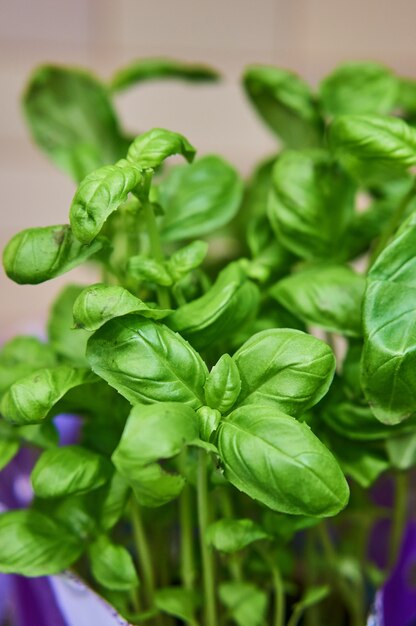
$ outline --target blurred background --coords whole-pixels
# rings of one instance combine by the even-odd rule
[[[246,176],[258,159],[275,151],[275,141],[250,108],[240,86],[241,71],[249,63],[273,64],[294,70],[314,85],[339,62],[347,60],[379,60],[404,75],[416,76],[415,40],[416,4],[414,0],[303,0],[162,0],[156,2],[134,0],[0,0],[0,122],[1,250],[14,232],[27,227],[68,222],[68,210],[74,190],[73,182],[32,145],[20,111],[20,97],[31,71],[39,64],[49,62],[87,67],[106,80],[117,69],[136,58],[154,56],[169,56],[177,59],[210,64],[222,73],[223,81],[218,84],[191,86],[177,82],[146,83],[119,95],[115,103],[125,127],[132,132],[143,131],[159,125],[182,133],[198,148],[199,155],[216,151],[228,159]],[[0,273],[0,342],[19,332],[41,332],[50,302],[63,283],[88,281],[85,271],[75,270],[68,275],[36,287],[15,285]]]

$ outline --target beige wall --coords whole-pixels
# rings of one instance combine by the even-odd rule
[[[153,126],[164,126],[184,133],[202,152],[219,151],[246,173],[258,158],[273,150],[274,142],[250,110],[242,95],[238,82],[243,67],[250,62],[272,63],[294,69],[314,83],[338,62],[347,59],[378,59],[407,75],[416,75],[416,1],[410,0],[208,0],[0,0],[0,127],[1,249],[13,233],[24,227],[65,222],[73,190],[73,184],[31,145],[19,111],[19,95],[32,68],[45,61],[87,66],[106,78],[118,67],[136,57],[168,55],[178,58],[209,63],[220,69],[226,79],[222,84],[189,89],[177,84],[147,85],[119,97],[117,104],[126,125],[132,130],[145,130]],[[0,275],[0,339],[28,330],[39,331],[49,302],[61,283],[79,280],[80,272],[75,271],[62,279],[37,287],[19,287]]]

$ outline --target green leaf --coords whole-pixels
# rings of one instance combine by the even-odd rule
[[[155,604],[158,609],[163,612],[178,618],[193,626],[197,626],[194,615],[196,604],[196,599],[195,592],[190,590],[178,587],[165,587],[167,588],[158,589],[155,594]]]
[[[127,160],[137,167],[144,169],[157,167],[167,158],[176,154],[182,155],[190,163],[195,156],[196,150],[183,135],[167,130],[158,128],[154,128],[136,138],[131,145],[127,153]]]
[[[273,329],[259,332],[248,340],[233,356],[241,377],[241,392],[237,401],[238,405],[271,405],[290,415],[301,415],[320,400],[329,389],[335,369],[335,357],[328,345],[312,336],[297,330],[287,329]]]
[[[333,456],[306,425],[270,406],[257,405],[240,407],[232,412],[226,419],[222,421],[218,430],[218,446],[227,480],[249,496],[276,511],[293,514],[324,517],[334,515],[344,508],[348,500],[348,486],[342,473]]]
[[[363,315],[365,341],[362,362],[362,384],[365,395],[376,418],[386,424],[396,424],[407,419],[416,412],[416,337],[415,312],[416,283],[415,279],[416,263],[414,252],[416,241],[416,227],[411,219],[394,240],[384,249],[369,272]]]
[[[164,265],[153,259],[142,255],[138,255],[136,256],[130,257],[128,264],[128,272],[130,276],[141,281],[145,280],[163,286],[171,286],[174,281]]]
[[[198,64],[175,60],[168,58],[142,58],[134,61],[115,73],[112,77],[110,83],[110,89],[114,92],[123,90],[141,82],[157,80],[178,79],[188,82],[210,82],[219,80],[220,77],[216,70],[202,64]]]
[[[0,351],[0,396],[15,382],[19,379],[39,369],[56,366],[56,356],[50,346],[42,342],[38,338],[27,336],[17,336],[3,345]]]
[[[237,399],[241,390],[241,383],[239,371],[234,361],[228,354],[224,354],[212,369],[205,384],[205,397],[208,405],[213,408],[223,413],[227,412],[233,406]]]
[[[65,527],[52,519],[34,510],[17,510],[0,514],[0,569],[2,573],[14,573],[29,577],[52,575],[61,572],[77,560],[84,548],[78,537],[69,532]]]
[[[246,69],[243,78],[243,84],[248,97],[258,113],[268,126],[290,147],[297,148],[316,146],[320,144],[323,130],[323,123],[319,113],[316,101],[308,85],[296,75],[285,70],[269,66],[253,65]]]
[[[0,411],[7,421],[20,425],[40,422],[48,416],[57,402],[70,390],[78,386],[94,382],[98,379],[91,371],[83,368],[75,369],[65,365],[39,370],[15,382],[5,394],[0,402]]]
[[[112,471],[111,465],[106,458],[80,446],[73,445],[57,448],[53,448],[43,452],[32,471],[31,478],[34,491],[37,496],[43,498],[54,498],[67,495],[80,494],[100,487],[110,479]]]
[[[322,81],[320,88],[320,95],[323,108],[329,114],[334,116],[346,114],[388,114],[395,108],[399,84],[397,79],[387,67],[375,62],[354,62],[342,64]]]
[[[9,462],[13,459],[19,450],[20,446],[18,439],[6,439],[0,438],[0,470],[7,466]]]
[[[329,143],[335,155],[347,171],[359,181],[367,185],[385,182],[395,177],[401,176],[410,167],[416,164],[416,130],[411,127],[399,118],[373,115],[362,116],[356,115],[338,117],[331,125],[329,131]]]
[[[201,439],[205,442],[209,442],[214,432],[216,431],[221,420],[221,414],[219,411],[208,406],[202,406],[197,410],[197,414],[199,423],[199,435]]]
[[[73,318],[76,326],[90,331],[95,331],[108,321],[116,317],[134,313],[139,314],[144,317],[157,320],[165,317],[171,313],[171,310],[165,310],[151,307],[147,304],[119,285],[107,285],[98,283],[90,286],[82,290],[75,301],[73,307]]]
[[[92,172],[82,180],[73,198],[70,209],[70,223],[75,237],[84,244],[89,244],[98,235],[107,219],[122,203],[126,201],[129,193],[133,191],[139,186],[143,179],[141,169],[123,159],[116,164],[104,166]]]
[[[109,321],[90,338],[87,349],[87,357],[93,370],[133,404],[172,401],[187,404],[196,409],[204,404],[203,386],[208,373],[204,362],[191,346],[181,337],[165,326],[135,315],[129,315]]]
[[[47,327],[49,340],[53,348],[57,354],[74,365],[83,366],[87,365],[85,354],[87,341],[89,337],[88,333],[74,327],[72,311],[74,303],[81,292],[83,292],[84,287],[80,285],[66,285],[59,293],[51,307]]]
[[[89,494],[89,499],[93,504],[93,509],[96,513],[100,528],[107,531],[114,527],[123,514],[126,507],[130,491],[130,486],[126,479],[119,473],[115,470],[110,481],[100,489]]]
[[[164,239],[170,241],[199,237],[218,229],[228,223],[235,216],[242,201],[243,184],[236,170],[222,158],[214,155],[210,155],[201,158],[189,166],[180,166],[173,169],[159,187],[158,201],[165,211],[161,226],[161,234]]]
[[[268,603],[268,597],[265,591],[260,590],[259,588],[252,584],[244,582],[227,582],[221,584],[219,588],[219,594],[221,601],[227,608],[233,619],[240,626],[263,626]]]
[[[120,591],[129,591],[137,587],[139,583],[131,555],[123,546],[113,544],[108,537],[104,535],[100,535],[88,548],[88,552],[92,573],[96,581],[101,585],[109,589]]]
[[[119,472],[127,478],[134,475],[134,470],[138,467],[150,464],[162,459],[167,459],[179,454],[183,447],[199,436],[199,426],[197,417],[194,410],[188,405],[170,402],[147,405],[136,405],[132,410],[127,421],[122,437],[112,456],[112,460]]]
[[[44,421],[37,424],[31,424],[17,427],[10,426],[23,441],[42,448],[53,448],[57,446],[59,442],[59,434],[55,424],[51,421]]]
[[[323,328],[328,331],[354,337],[361,335],[361,306],[365,289],[365,278],[346,266],[327,265],[315,266],[295,273],[277,283],[270,291],[270,295],[276,299],[291,312],[306,323]]]
[[[259,295],[257,287],[246,278],[246,274],[238,263],[232,263],[221,271],[215,283],[203,296],[182,306],[167,318],[166,322],[173,330],[177,331],[188,340],[199,350],[220,340],[236,331],[242,324],[255,314],[258,305]]]
[[[208,251],[208,243],[196,240],[174,252],[169,259],[167,266],[174,281],[178,281],[190,272],[200,266],[204,260]]]
[[[399,78],[399,89],[397,101],[397,104],[404,113],[413,117],[416,112],[416,81],[413,79],[403,78]]]
[[[392,437],[386,440],[386,450],[391,466],[396,469],[405,471],[410,469],[416,465],[416,434],[414,433],[402,434],[398,436]]]
[[[249,519],[240,519],[236,520],[230,519],[223,519],[212,524],[208,527],[205,539],[208,544],[213,546],[217,550],[227,553],[232,553],[243,549],[252,543],[269,537],[267,533],[257,524],[253,521]]]
[[[24,113],[33,137],[36,142],[58,166],[69,173],[75,180],[79,181],[96,168],[115,161],[125,155],[126,142],[121,133],[115,112],[105,87],[93,76],[82,70],[46,65],[38,68],[32,77],[23,98]]]
[[[309,587],[305,592],[300,600],[294,605],[294,609],[298,612],[302,612],[311,607],[319,603],[326,598],[330,594],[331,590],[329,585],[323,585],[319,586]]]
[[[295,254],[306,259],[326,259],[338,256],[345,231],[353,215],[355,187],[339,167],[329,156],[327,152],[317,150],[293,151],[288,150],[279,157],[273,170],[272,189],[269,198],[268,215],[279,242]]]
[[[102,249],[107,242],[104,238],[97,239],[90,245],[84,245],[75,239],[69,225],[59,225],[54,226],[31,228],[17,233],[9,242],[3,251],[3,263],[7,276],[18,284],[37,284],[53,278],[67,272],[82,263]]]
[[[144,467],[138,467],[129,478],[129,482],[140,505],[153,508],[162,506],[178,497],[185,485],[185,480],[182,476],[165,472],[159,464],[155,463]]]

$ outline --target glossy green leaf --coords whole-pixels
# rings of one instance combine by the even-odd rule
[[[109,589],[120,591],[130,591],[138,586],[139,582],[132,558],[126,548],[120,545],[113,544],[108,537],[104,535],[100,535],[88,548],[88,552],[92,573],[96,581],[101,585]]]
[[[197,626],[194,616],[197,598],[195,592],[184,588],[176,587],[165,587],[157,590],[155,594],[155,604],[158,609],[163,612],[185,621],[185,622],[191,626]]]
[[[125,155],[126,142],[120,130],[116,115],[106,89],[95,77],[82,70],[46,65],[36,70],[30,81],[23,98],[24,113],[33,137],[41,149],[61,168],[69,173],[75,180],[79,181],[96,168],[115,161]]]
[[[92,336],[88,343],[87,356],[93,370],[133,404],[172,401],[187,404],[194,408],[198,408],[204,404],[203,387],[208,373],[204,362],[191,346],[180,336],[165,326],[135,315],[129,315],[109,321]]]
[[[57,297],[54,301],[50,310],[47,327],[49,340],[51,345],[58,355],[74,365],[83,366],[87,365],[85,354],[87,341],[90,335],[79,328],[74,328],[74,324],[72,312],[74,303],[81,292],[83,292],[84,287],[80,285],[68,285],[59,292]]]
[[[95,254],[107,244],[107,240],[100,237],[89,245],[81,244],[74,236],[69,225],[58,225],[54,226],[31,228],[17,233],[9,242],[3,252],[3,263],[7,276],[19,284],[37,284],[56,277],[70,270],[79,265]]]
[[[234,361],[228,354],[224,354],[212,369],[207,379],[205,386],[205,397],[208,405],[222,413],[227,412],[235,403],[241,390],[241,383],[239,371]]]
[[[213,69],[206,65],[175,60],[168,58],[142,58],[134,61],[116,72],[112,77],[110,83],[110,89],[114,92],[123,90],[132,86],[138,83],[157,80],[176,79],[183,80],[187,82],[208,82],[217,81],[220,77],[218,73]]]
[[[141,281],[145,280],[162,286],[171,286],[173,282],[172,277],[163,264],[151,258],[141,255],[130,257],[128,264],[128,272],[130,276]]]
[[[167,264],[169,272],[176,282],[193,270],[200,266],[204,260],[208,251],[208,243],[196,240],[174,252],[171,256]]]
[[[290,415],[300,415],[319,401],[326,393],[331,383],[335,369],[335,357],[328,345],[321,340],[297,330],[287,329],[273,329],[260,332],[250,338],[233,356],[241,377],[241,392],[237,401],[237,405],[271,405]]]
[[[140,169],[155,168],[159,166],[168,157],[178,154],[182,156],[189,162],[193,160],[196,150],[183,135],[167,130],[159,128],[155,128],[142,134],[133,141],[127,153],[127,160]]]
[[[129,477],[129,482],[140,505],[153,508],[162,506],[178,497],[185,485],[185,480],[182,476],[165,472],[158,463],[142,466],[134,470],[134,474]]]
[[[15,382],[4,395],[0,404],[0,411],[7,421],[19,425],[35,423],[39,422],[46,418],[56,404],[67,392],[75,387],[94,382],[98,379],[91,371],[83,368],[75,369],[65,365],[39,370]]]
[[[38,497],[47,498],[54,498],[69,495],[78,494],[95,489],[103,485],[111,478],[112,466],[106,458],[80,446],[72,445],[47,450],[40,456],[31,474],[31,479],[34,491]]]
[[[173,330],[177,331],[188,340],[198,349],[204,348],[234,332],[246,321],[256,313],[259,299],[259,293],[257,287],[246,278],[246,274],[237,263],[232,263],[221,272],[213,286],[201,297],[182,306],[167,318],[166,322]]]
[[[314,96],[306,83],[295,74],[279,68],[268,66],[253,65],[246,69],[243,78],[243,84],[248,97],[258,113],[265,122],[288,146],[296,148],[315,146],[320,144],[323,125]]]
[[[183,447],[199,436],[199,426],[197,417],[194,410],[189,406],[179,403],[168,402],[148,405],[136,405],[132,410],[127,421],[122,437],[112,457],[112,461],[121,474],[127,478],[133,475],[135,468],[150,464],[162,459],[167,459],[179,454]]]
[[[70,209],[70,223],[75,237],[84,244],[89,244],[98,235],[107,219],[127,198],[129,193],[136,189],[142,181],[143,176],[139,168],[123,159],[116,164],[104,166],[92,172],[82,180],[73,198]]]
[[[335,155],[347,171],[361,182],[368,184],[381,183],[395,177],[400,176],[410,167],[416,164],[416,131],[400,118],[372,115],[363,116],[355,115],[338,117],[331,125],[329,131],[329,143]]]
[[[12,439],[0,438],[0,470],[7,466],[9,462],[13,459],[19,450],[20,447],[18,439]]]
[[[237,409],[221,422],[218,432],[218,446],[227,480],[249,496],[276,511],[292,514],[324,517],[334,515],[344,508],[348,500],[348,486],[342,473],[333,456],[306,425],[272,407],[259,405],[253,406],[244,406]]]
[[[328,113],[334,116],[346,114],[388,114],[395,108],[398,94],[399,82],[392,72],[386,67],[378,63],[372,62],[353,62],[341,65],[323,80],[320,87],[320,95],[323,108]]]
[[[69,532],[66,528],[49,517],[33,510],[17,510],[0,514],[0,569],[2,573],[14,573],[29,577],[45,576],[60,573],[78,559],[84,547],[77,536]]]
[[[210,155],[201,158],[189,166],[180,166],[172,169],[169,175],[161,184],[158,190],[158,200],[165,212],[161,226],[162,237],[166,240],[173,241],[195,237],[199,237],[218,229],[226,224],[235,216],[242,201],[243,184],[236,170],[222,158],[214,155]]]
[[[416,263],[414,252],[416,241],[416,227],[411,219],[401,232],[387,247],[378,258],[368,275],[368,283],[364,301],[363,319],[365,340],[362,361],[362,386],[376,418],[386,424],[395,424],[407,419],[416,412],[416,348],[415,304],[416,284],[415,277]]]
[[[158,320],[163,318],[170,314],[172,310],[165,310],[151,307],[147,304],[119,285],[107,285],[99,283],[90,286],[82,290],[75,301],[73,307],[73,317],[76,327],[84,329],[88,331],[95,331],[108,321],[114,318],[128,314],[133,313],[139,314],[146,318]]]
[[[350,336],[361,336],[361,307],[366,283],[365,278],[346,266],[340,266],[326,264],[305,269],[295,273],[277,283],[269,293],[291,312],[306,323],[322,328],[328,331]]]
[[[17,380],[39,369],[56,366],[56,357],[52,348],[35,337],[25,336],[17,336],[3,345],[0,351],[0,396]]]
[[[249,519],[222,519],[212,524],[208,527],[205,539],[209,545],[211,545],[217,550],[227,553],[232,553],[241,550],[256,541],[268,538],[268,534],[257,524],[253,521]]]
[[[249,582],[235,582],[230,582],[222,583],[219,588],[219,595],[222,603],[225,605],[233,619],[239,626],[263,626],[268,604],[268,598],[267,593]]]
[[[343,235],[352,217],[355,188],[351,181],[331,159],[327,152],[317,150],[313,151],[288,151],[279,157],[273,170],[272,191],[269,196],[268,215],[279,242],[283,243],[291,252],[305,259],[326,259],[336,256],[339,252]]]
[[[197,414],[199,423],[199,435],[201,439],[205,442],[209,442],[214,432],[216,431],[221,420],[221,414],[219,411],[208,406],[202,406],[197,410]]]

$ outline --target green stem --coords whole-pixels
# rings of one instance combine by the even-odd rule
[[[198,514],[200,541],[200,546],[202,562],[204,597],[205,621],[205,626],[217,626],[216,608],[215,587],[214,561],[211,549],[207,544],[205,540],[206,532],[209,522],[208,488],[207,483],[207,464],[208,458],[204,450],[199,450],[199,456],[198,471],[197,492]]]
[[[396,208],[391,217],[384,232],[380,237],[370,257],[369,268],[373,265],[386,246],[390,238],[396,231],[399,226],[406,211],[410,203],[416,194],[416,180],[414,180],[413,184]]]
[[[190,488],[187,484],[183,490],[180,497],[179,502],[180,526],[181,530],[181,576],[182,582],[185,588],[191,590],[194,588],[195,570],[193,540],[193,522],[191,492]]]
[[[241,559],[240,555],[237,553],[233,553],[228,556],[227,561],[229,570],[232,577],[235,581],[240,581],[243,579],[243,575]],[[219,498],[221,512],[223,519],[233,519],[234,513],[229,493],[226,488],[220,489],[220,500]]]
[[[155,586],[155,582],[151,556],[144,529],[138,505],[136,499],[132,496],[131,503],[131,517],[134,535],[143,582],[144,591],[148,608],[153,608],[154,604]]]
[[[389,565],[389,570],[393,567],[397,559],[402,539],[407,517],[407,505],[408,483],[408,478],[405,472],[397,472],[395,482],[395,499],[393,513],[391,536],[390,542]]]
[[[164,263],[164,257],[161,245],[159,233],[155,216],[152,206],[148,201],[143,204],[143,209],[145,217],[148,236],[149,237],[150,249],[153,258],[160,263]],[[169,309],[171,305],[170,300],[169,292],[166,287],[161,286],[157,286],[158,299],[161,307]]]
[[[274,621],[274,626],[284,626],[285,612],[285,596],[283,582],[278,568],[275,564],[271,564],[271,570],[273,579],[274,593],[275,598]]]
[[[303,611],[301,608],[295,608],[287,624],[287,626],[297,626],[299,620],[302,615]]]

